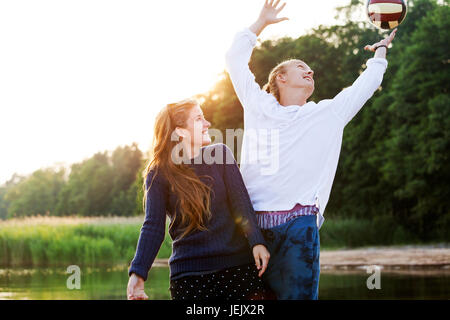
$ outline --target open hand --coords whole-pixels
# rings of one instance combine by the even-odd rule
[[[286,4],[287,3],[283,3],[279,8],[278,6],[280,2],[280,0],[265,0],[265,2],[258,19],[262,22],[262,24],[266,26],[270,24],[274,24],[288,19],[287,17],[283,17],[279,18],[277,16],[285,6]]]
[[[389,36],[382,40],[372,45],[366,45],[364,48],[364,50],[375,52],[376,49],[375,48],[380,45],[384,45],[389,46],[389,45],[392,41],[394,38],[397,31],[397,28],[395,28],[390,34]]]

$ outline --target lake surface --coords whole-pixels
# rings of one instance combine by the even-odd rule
[[[72,275],[67,273],[65,268],[0,269],[0,299],[19,299],[50,300],[54,299],[87,300],[95,299],[106,300],[126,299],[126,290],[128,278],[126,265],[112,268],[95,268],[81,267],[80,284],[80,289],[67,289],[67,279]],[[436,269],[380,270],[380,289],[369,290],[367,286],[367,280],[370,275],[364,269],[347,270],[322,270],[320,278],[319,293],[319,299],[450,299],[450,269]],[[146,292],[150,299],[158,299],[163,300],[170,299],[169,286],[169,267],[162,267],[153,267],[150,271],[149,278],[146,284]]]

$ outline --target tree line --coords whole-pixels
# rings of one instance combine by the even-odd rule
[[[29,176],[20,176],[16,174],[0,188],[0,219],[38,215],[65,216],[71,215],[84,216],[101,216],[105,215],[130,216],[140,214],[137,198],[139,193],[142,202],[142,177],[137,173],[142,172],[144,164],[143,154],[135,142],[130,146],[119,146],[112,152],[105,151],[97,153],[93,156],[79,163],[72,164],[69,175],[66,169],[45,168],[37,170]]]
[[[406,19],[399,27],[395,40],[387,55],[389,65],[380,88],[345,128],[340,159],[326,214],[330,218],[344,217],[377,220],[381,216],[413,233],[422,240],[439,239],[449,240],[448,230],[450,226],[449,202],[450,194],[448,183],[450,177],[449,154],[450,147],[449,46],[450,15],[449,0],[408,0],[409,7]],[[142,172],[145,162],[142,152],[134,145],[117,148],[112,154],[98,153],[84,162],[72,165],[68,179],[64,170],[40,169],[28,177],[13,176],[0,190],[0,218],[47,213],[51,215],[142,215]],[[250,60],[250,67],[260,85],[264,85],[272,68],[284,59],[297,58],[306,62],[315,72],[316,89],[310,100],[315,101],[332,98],[344,88],[350,86],[365,67],[365,61],[374,55],[362,49],[367,44],[373,44],[387,35],[365,21],[355,21],[351,14],[357,10],[363,10],[363,1],[351,0],[348,5],[337,9],[337,15],[344,22],[340,25],[320,26],[295,39],[288,37],[262,42],[255,49]],[[243,112],[228,75],[224,72],[211,91],[198,95],[206,118],[212,123],[212,128],[223,130],[243,127]]]

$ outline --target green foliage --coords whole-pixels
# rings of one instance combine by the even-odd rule
[[[7,191],[6,187],[0,187],[0,220],[6,219],[7,218],[8,204],[7,200],[5,199],[5,195]]]
[[[138,191],[135,185],[137,174],[141,172],[142,160],[143,154],[134,142],[131,147],[127,146],[123,148],[119,147],[113,153],[111,158],[113,173],[112,194],[116,195],[113,199],[110,208],[110,213],[114,215],[132,216],[135,212],[135,201]]]
[[[41,214],[45,214],[50,211],[54,211],[57,204],[57,197],[64,184],[64,169],[55,172],[53,169],[42,169],[36,171],[30,176],[11,187],[7,189],[4,198],[9,204],[7,211],[9,217],[14,216],[21,216]]]
[[[448,46],[450,23],[448,0],[442,5],[433,0],[409,0],[409,11],[406,19],[398,29],[397,35],[387,57],[389,64],[381,87],[345,128],[340,159],[326,215],[333,218],[381,221],[376,217],[388,215],[396,228],[390,232],[400,238],[407,234],[413,234],[423,241],[434,239],[449,241],[450,237],[443,225],[448,225],[450,191],[447,185],[450,177],[449,156],[449,118],[450,106],[448,92],[450,80]],[[263,42],[255,48],[250,63],[250,68],[255,75],[256,81],[262,86],[266,83],[271,69],[280,62],[292,58],[302,59],[315,71],[316,87],[312,100],[317,101],[334,97],[341,89],[350,86],[364,68],[364,64],[373,54],[363,50],[365,44],[373,44],[387,35],[365,21],[357,21],[351,17],[356,10],[363,10],[364,1],[355,0],[338,10],[339,16],[344,17],[343,24],[334,26],[321,26],[296,39],[286,38]],[[215,129],[243,128],[242,108],[234,92],[229,77],[225,74],[212,91],[203,96],[205,114]],[[350,238],[346,243],[353,243]]]
[[[15,267],[66,267],[73,264],[81,266],[111,266],[119,264],[129,265],[135,254],[141,226],[144,218],[130,217],[105,217],[99,218],[55,217],[33,218],[7,220],[0,223],[0,267],[4,268]],[[395,222],[392,216],[382,215],[369,219],[336,217],[327,219],[320,231],[321,249],[351,248],[378,245],[395,245],[423,243],[417,236]],[[172,241],[168,232],[169,221],[167,220],[165,238],[157,255],[157,259],[168,259],[172,251]],[[442,226],[438,231],[440,240],[444,241],[443,235],[450,225],[450,220],[447,214],[446,221],[441,220]]]
[[[26,220],[13,223],[0,224],[0,267],[29,266],[67,266],[72,264],[79,265],[114,265],[120,263],[129,263],[134,257],[141,227],[143,222],[134,218],[120,218],[117,222],[117,218],[100,218],[100,220],[84,221],[79,221],[75,218],[54,218],[46,218],[42,221],[38,218],[35,222]],[[156,258],[169,258],[171,253],[171,240],[167,231],[166,237]]]
[[[344,220],[330,235],[336,241],[341,236],[345,244],[372,243],[410,238],[411,233],[420,241],[438,240],[449,241],[449,206],[450,192],[447,185],[450,178],[449,154],[450,146],[449,50],[450,10],[448,1],[408,0],[409,8],[405,21],[400,25],[395,39],[387,57],[389,65],[380,88],[345,128],[340,158],[326,214],[330,218],[323,227],[332,228],[332,221]],[[29,177],[14,176],[6,185],[0,187],[0,219],[37,214],[94,216],[111,214],[127,216],[142,215],[142,173],[146,166],[137,145],[116,148],[112,155],[105,152],[72,166],[68,180],[63,179],[64,171],[39,170]],[[253,52],[250,62],[250,68],[261,87],[265,84],[272,68],[284,59],[296,58],[305,61],[315,72],[316,86],[312,101],[332,98],[343,88],[350,86],[364,68],[365,63],[373,54],[363,50],[365,44],[373,44],[386,35],[365,21],[357,21],[353,16],[355,12],[364,10],[365,0],[349,0],[349,4],[336,10],[342,24],[331,26],[319,26],[297,39],[285,38],[260,43]],[[214,128],[222,130],[243,128],[243,110],[225,71],[212,90],[199,96],[204,114]],[[389,217],[388,234],[379,238],[369,230],[376,222],[385,227],[388,220],[380,217]],[[359,238],[358,228],[367,231],[367,236]],[[107,253],[109,244],[105,241],[102,246]],[[19,246],[18,252],[28,253]],[[80,237],[79,242],[88,241]]]
[[[398,224],[392,216],[384,215],[379,215],[371,219],[353,218],[341,217],[327,218],[320,231],[321,247],[330,249],[345,248],[353,248],[366,246],[387,245],[397,245],[419,243],[423,243],[414,234],[408,231],[402,226]]]
[[[95,216],[108,214],[110,204],[112,199],[111,194],[114,177],[113,176],[114,172],[112,167],[109,163],[109,158],[106,152],[95,154],[93,157],[81,163],[72,165],[69,179],[62,192],[57,210],[57,215],[73,214],[76,213],[83,216],[90,215]]]
[[[448,95],[448,86],[450,79],[448,40],[450,35],[450,7],[435,5],[432,9],[423,12],[423,22],[410,33],[410,44],[397,54],[397,59],[402,61],[392,80],[391,96],[395,98],[388,108],[392,119],[388,137],[384,140],[385,156],[385,163],[379,170],[392,192],[395,203],[394,208],[412,231],[424,239],[432,237],[437,221],[441,216],[449,214],[448,200],[450,195],[447,182],[450,177],[450,167],[448,163],[450,122],[450,99]],[[417,5],[427,5],[428,1],[418,1]]]
[[[143,213],[136,205],[136,199],[138,191],[136,187],[136,176],[141,172],[144,162],[143,155],[135,142],[131,146],[117,147],[110,156],[109,152],[98,153],[82,162],[73,164],[67,179],[65,169],[56,170],[52,168],[38,170],[28,177],[23,178],[16,176],[0,188],[0,218],[30,216],[39,214],[43,215],[58,216],[76,215],[83,216],[98,216],[105,215],[130,216]]]

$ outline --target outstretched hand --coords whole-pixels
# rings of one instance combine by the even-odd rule
[[[271,1],[265,0],[265,2],[259,16],[259,20],[264,23],[264,25],[274,24],[288,19],[287,17],[283,17],[279,18],[277,16],[282,10],[285,7],[286,3],[283,3],[279,8],[278,6],[280,2],[280,0],[269,0]]]
[[[375,52],[377,46],[384,45],[389,46],[389,45],[393,40],[397,31],[397,28],[395,28],[390,34],[389,36],[388,36],[384,39],[372,45],[366,45],[364,48],[364,50]]]
[[[285,7],[286,3],[284,3],[279,7],[280,0],[265,0],[264,5],[256,22],[250,27],[250,30],[259,36],[259,35],[265,27],[271,24],[275,24],[288,19],[287,17],[277,17],[284,7]]]

